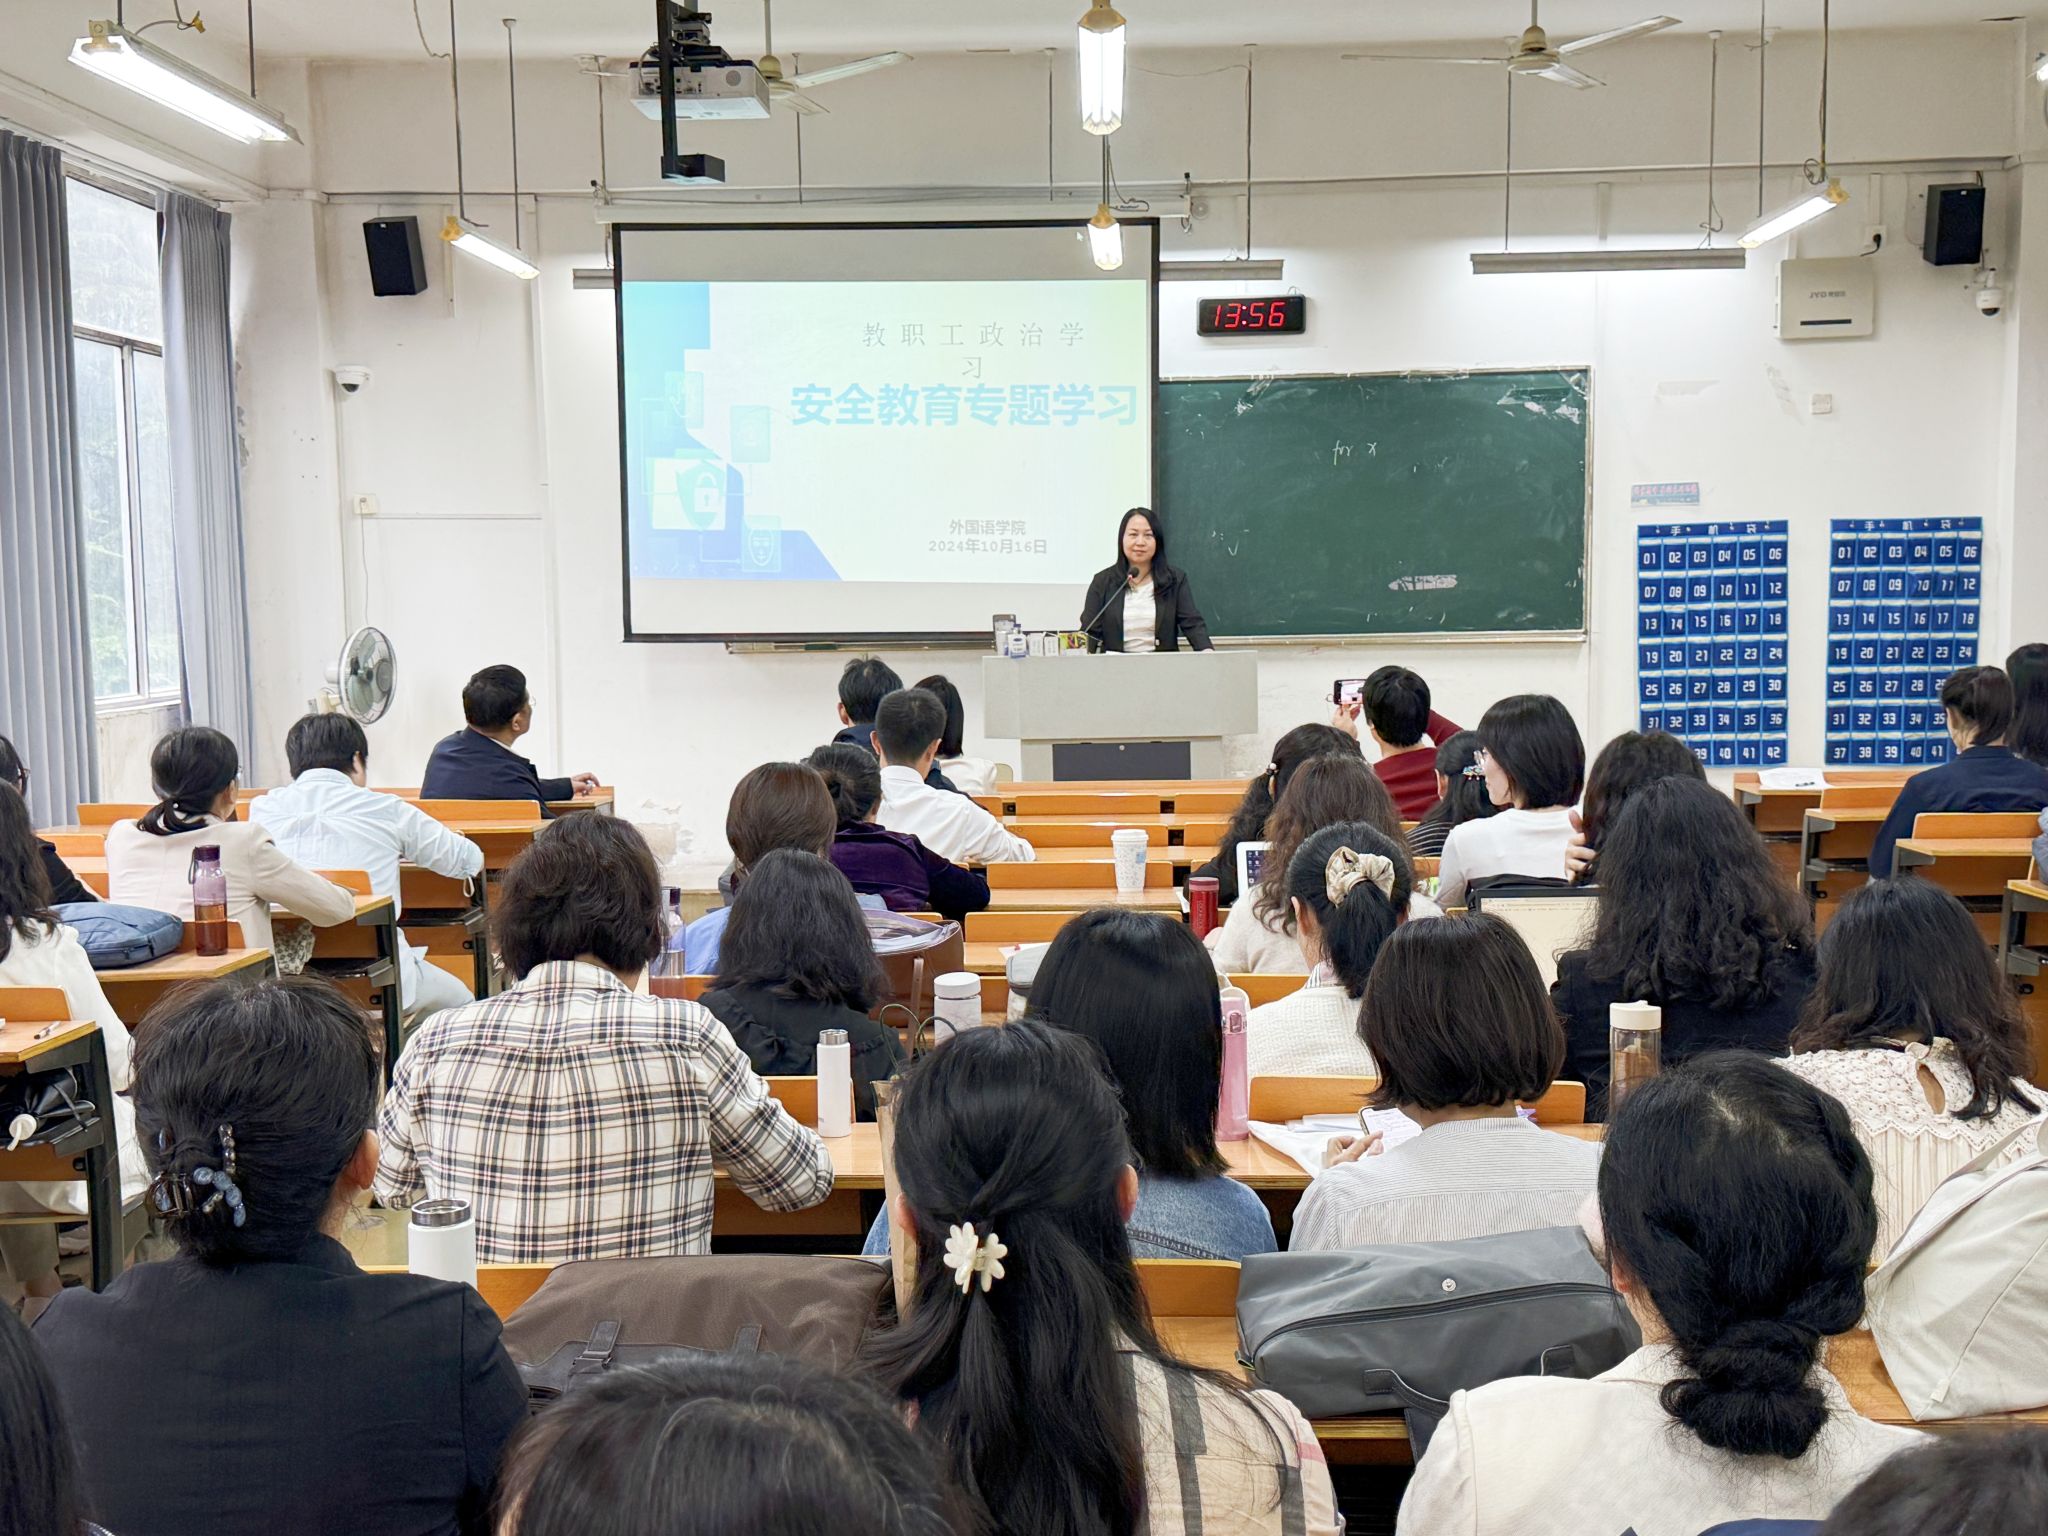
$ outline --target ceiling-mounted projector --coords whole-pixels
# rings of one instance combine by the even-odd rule
[[[704,120],[762,119],[770,115],[769,83],[754,63],[745,61],[680,62],[675,71],[675,112],[677,119]],[[662,115],[659,55],[652,49],[632,66],[632,97],[640,112],[658,122]]]

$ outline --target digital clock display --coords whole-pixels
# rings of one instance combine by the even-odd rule
[[[1243,299],[1203,299],[1198,302],[1198,336],[1269,334],[1299,334],[1305,331],[1306,297],[1298,293],[1284,296]]]

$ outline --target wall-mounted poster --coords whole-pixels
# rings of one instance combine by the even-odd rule
[[[1771,521],[1656,524],[1639,526],[1638,640],[1641,729],[1662,729],[1684,740],[1705,764],[1717,767],[1764,767],[1785,764],[1787,751],[1788,605],[1788,523]]]

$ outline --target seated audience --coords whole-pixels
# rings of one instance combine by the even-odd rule
[[[1941,698],[1956,755],[1947,763],[1915,773],[1907,780],[1872,843],[1867,866],[1872,880],[1892,875],[1895,842],[1912,836],[1916,818],[1923,813],[2036,812],[2048,807],[2048,766],[2019,756],[2003,742],[2013,718],[2013,689],[2005,673],[1996,667],[1966,667],[1952,674],[1942,685]]]
[[[1668,1071],[1631,1092],[1608,1131],[1597,1184],[1609,1273],[1643,1331],[1644,1347],[1591,1381],[1528,1375],[1456,1393],[1406,1492],[1397,1529],[1404,1536],[1636,1531],[1642,1536],[1688,1536],[1735,1518],[1819,1518],[1882,1461],[1923,1441],[1919,1433],[1861,1419],[1821,1360],[1822,1341],[1853,1329],[1864,1310],[1864,1268],[1876,1225],[1869,1166],[1840,1104],[1779,1066],[1750,1054],[1718,1053]]]
[[[837,827],[827,856],[862,895],[880,899],[891,911],[932,911],[956,920],[989,906],[990,896],[986,875],[960,867],[926,848],[915,836],[885,829],[873,821],[882,796],[880,769],[874,756],[858,746],[836,743],[814,749],[806,763],[823,779],[836,811]]]
[[[1449,736],[1435,750],[1433,778],[1438,798],[1416,825],[1405,832],[1408,850],[1413,857],[1439,858],[1451,830],[1462,822],[1494,816],[1497,811],[1476,758],[1479,744],[1478,733],[1462,729]]]
[[[1733,1047],[1781,1055],[1814,981],[1813,932],[1806,902],[1771,860],[1761,839],[1731,799],[1700,780],[1669,778],[1646,784],[1631,795],[1603,839],[1593,932],[1587,947],[1559,955],[1552,995],[1567,1036],[1564,1077],[1588,1083],[1588,1119],[1603,1119],[1610,1071],[1610,1005],[1644,1000],[1662,1008],[1661,1051],[1665,1067],[1704,1052]]]
[[[1348,722],[1363,718],[1379,754],[1371,767],[1386,786],[1402,820],[1420,820],[1441,796],[1436,783],[1436,749],[1463,729],[1432,709],[1430,687],[1420,675],[1404,667],[1390,665],[1379,668],[1367,678],[1357,713],[1343,712]]]
[[[2005,733],[2005,744],[2017,755],[2040,766],[2048,767],[2048,643],[2031,643],[2018,646],[2007,659],[2005,669],[2014,694],[2013,717]]]
[[[50,885],[50,900],[53,906],[95,902],[98,898],[93,891],[80,882],[64,862],[53,844],[37,840],[38,856]],[[30,777],[29,769],[6,736],[0,736],[0,787],[11,787],[26,802]]]
[[[835,744],[853,745],[879,755],[875,739],[875,725],[882,699],[904,688],[900,675],[877,656],[849,659],[842,671],[839,687],[839,716],[843,728],[832,738]],[[924,773],[925,782],[935,790],[959,792],[958,787],[941,772],[936,760]]]
[[[1024,862],[1036,857],[1030,843],[1008,831],[994,815],[968,797],[929,786],[927,775],[945,728],[945,710],[936,697],[921,690],[909,689],[890,694],[880,704],[873,735],[881,767],[882,803],[875,820],[890,830],[910,834],[941,857],[961,863]]]
[[[736,785],[728,805],[725,834],[734,859],[729,878],[735,898],[749,868],[773,850],[794,849],[823,856],[831,849],[835,817],[832,799],[819,775],[805,764],[772,761],[749,772]],[[685,966],[691,974],[714,975],[719,971],[722,939],[732,912],[731,904],[713,908],[685,927]]]
[[[1370,1077],[1377,1070],[1358,1033],[1359,1005],[1379,949],[1406,917],[1413,880],[1406,852],[1380,829],[1361,821],[1325,827],[1304,840],[1288,865],[1286,890],[1296,935],[1309,969],[1307,984],[1296,993],[1251,1010],[1247,1028],[1247,1057],[1251,1076],[1325,1075]]]
[[[286,856],[264,827],[235,820],[238,752],[230,738],[208,727],[189,726],[173,730],[158,741],[151,755],[152,780],[160,801],[139,821],[114,822],[106,836],[109,902],[166,912],[191,923],[194,918],[190,879],[198,847],[217,846],[227,889],[227,920],[239,925],[248,948],[273,948],[272,903],[317,926],[334,926],[355,919],[355,895]]]
[[[926,1443],[867,1385],[792,1358],[749,1353],[692,1358],[601,1373],[536,1416],[512,1444],[498,1491],[496,1536],[957,1536],[968,1529]]]
[[[303,716],[288,732],[286,747],[292,784],[259,796],[249,807],[249,822],[268,831],[284,855],[312,868],[366,871],[373,893],[390,896],[401,913],[401,861],[450,878],[473,879],[482,874],[483,850],[401,798],[367,789],[367,738],[360,723],[343,713]],[[415,1020],[473,1000],[471,989],[412,946],[400,932],[398,943],[402,998],[406,1013]]]
[[[857,1118],[874,1119],[874,1084],[890,1077],[905,1059],[895,1029],[876,1022],[868,1013],[888,991],[863,915],[843,874],[812,853],[777,849],[753,866],[735,899],[722,947],[717,983],[702,999],[763,1077],[815,1075],[819,1032],[842,1029],[848,1037]]]
[[[7,1536],[107,1536],[103,1529],[84,1518],[91,1504],[81,1480],[75,1443],[47,1364],[24,1323],[10,1307],[0,1306],[0,1471],[6,1478],[6,1498],[0,1505],[0,1531]]]
[[[1818,1536],[2016,1536],[2020,1533],[2048,1531],[2048,1428],[2030,1424],[1998,1433],[1982,1430],[1932,1437],[1920,1446],[1886,1460],[1836,1505]]]
[[[1334,1140],[1330,1165],[1313,1180],[1297,1211],[1290,1247],[1297,1251],[1377,1244],[1444,1241],[1571,1224],[1593,1188],[1599,1161],[1598,1145],[1545,1130],[1517,1113],[1517,1103],[1533,1104],[1552,1084],[1563,1054],[1563,1038],[1526,945],[1505,922],[1482,912],[1462,919],[1410,925],[1396,931],[1383,946],[1366,990],[1359,1029],[1381,1078],[1370,1106],[1397,1109],[1422,1128],[1418,1136],[1389,1147],[1377,1133]]]
[[[896,1105],[894,1159],[899,1190],[887,1213],[898,1234],[916,1247],[913,1300],[900,1324],[870,1341],[862,1372],[897,1394],[980,1518],[973,1527],[994,1536],[1094,1536],[1108,1532],[1222,1532],[1234,1536],[1333,1536],[1344,1528],[1314,1431],[1285,1399],[1182,1364],[1157,1339],[1132,1260],[1145,1157],[1124,1137],[1124,1116],[1094,1052],[1072,1035],[1029,1021],[957,1035],[919,1062],[905,1079]]]
[[[508,665],[493,665],[473,674],[461,693],[466,727],[442,739],[433,749],[423,774],[422,798],[533,801],[541,818],[552,818],[551,804],[597,790],[598,778],[588,772],[560,778],[540,778],[532,762],[512,751],[513,744],[532,729],[533,706],[523,671]]]
[[[1309,724],[1292,728],[1277,741],[1267,768],[1251,780],[1219,843],[1214,859],[1194,869],[1192,875],[1216,877],[1219,883],[1219,907],[1235,906],[1239,896],[1236,853],[1240,843],[1266,840],[1266,826],[1278,798],[1301,765],[1317,755],[1359,756],[1356,738],[1331,725]]]
[[[1573,831],[1571,815],[1582,789],[1585,760],[1582,739],[1569,713],[1557,699],[1546,695],[1518,695],[1496,702],[1480,720],[1477,760],[1497,815],[1455,826],[1442,847],[1438,900],[1443,907],[1463,906],[1469,884],[1501,875],[1561,882],[1568,873],[1564,852]]]
[[[965,707],[958,689],[946,676],[936,674],[919,681],[914,687],[933,694],[945,708],[946,724],[934,770],[948,782],[934,787],[951,787],[964,795],[987,794],[995,789],[997,764],[992,759],[968,756],[964,753]]]
[[[2048,1097],[2026,1083],[2033,1036],[2011,987],[1961,902],[1932,882],[1912,877],[1871,883],[1850,895],[1819,941],[1817,979],[1790,1040],[1794,1053],[1783,1065],[1841,1100],[1873,1165],[1879,1222],[1875,1257],[1881,1260],[1943,1179],[2036,1115]],[[2035,1150],[2030,1136],[2009,1149],[2009,1162]]]
[[[565,819],[513,861],[493,902],[494,946],[517,984],[498,996],[436,1015],[411,1039],[399,1060],[377,1124],[383,1145],[374,1187],[384,1205],[408,1206],[427,1192],[471,1203],[481,1262],[513,1263],[708,1252],[712,1219],[714,1163],[765,1209],[796,1210],[816,1205],[830,1195],[834,1170],[822,1141],[775,1102],[723,1025],[697,1003],[642,995],[635,990],[663,944],[663,892],[652,856],[638,830],[620,818],[579,814]]]
[[[1640,732],[1629,731],[1612,738],[1596,757],[1588,773],[1583,800],[1566,853],[1574,883],[1585,883],[1590,877],[1602,838],[1628,796],[1645,784],[1660,778],[1688,778],[1705,781],[1706,773],[1697,755],[1679,739],[1663,731]]]
[[[103,1292],[69,1289],[52,1303],[35,1328],[75,1430],[92,1511],[114,1531],[179,1536],[275,1536],[281,1532],[347,1532],[354,1536],[445,1536],[480,1528],[503,1447],[527,1414],[525,1386],[500,1342],[499,1320],[471,1287],[413,1275],[364,1275],[339,1240],[350,1206],[370,1184],[378,1153],[372,1124],[383,1079],[376,1039],[355,1005],[329,985],[309,979],[247,985],[227,981],[177,995],[155,1011],[137,1049],[133,1099],[154,1182],[149,1197],[178,1249],[175,1259],[132,1266]]]
[[[1357,757],[1326,756],[1313,759],[1296,771],[1267,824],[1270,846],[1255,890],[1241,894],[1225,921],[1205,938],[1218,973],[1305,973],[1311,966],[1299,940],[1289,892],[1289,874],[1295,854],[1309,837],[1321,829],[1341,823],[1366,822],[1397,844],[1401,839],[1400,823],[1383,784]],[[1409,918],[1440,916],[1434,902],[1411,891],[1404,907]]]

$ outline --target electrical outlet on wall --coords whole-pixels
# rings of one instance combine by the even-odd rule
[[[370,494],[358,494],[351,499],[351,509],[358,518],[368,518],[378,516],[379,506],[377,496]]]
[[[1811,395],[1810,413],[1815,416],[1831,415],[1834,411],[1834,397],[1832,393],[1817,392]]]

